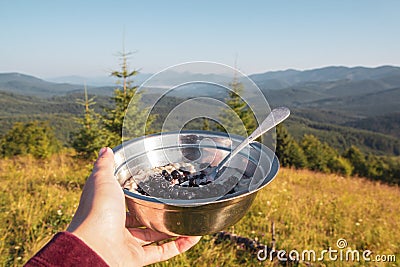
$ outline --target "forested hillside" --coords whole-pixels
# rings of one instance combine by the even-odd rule
[[[251,75],[250,78],[254,80],[263,92],[272,107],[284,105],[291,109],[292,115],[285,124],[290,134],[298,141],[306,134],[312,134],[342,152],[353,144],[366,153],[395,156],[400,154],[399,138],[400,120],[398,105],[400,101],[400,67],[383,66],[375,68],[353,67],[332,67],[303,71],[290,70]],[[27,75],[15,73],[2,73],[0,77],[0,120],[2,124],[0,134],[5,134],[16,121],[42,120],[49,121],[54,128],[57,136],[65,146],[69,146],[71,134],[77,126],[75,118],[83,116],[83,107],[76,102],[84,98],[83,85],[74,85],[63,83],[52,83]],[[212,95],[221,101],[227,97],[227,91],[196,85],[192,91],[187,90],[170,95],[158,103],[154,111],[157,115],[155,123],[162,123],[162,116],[177,105],[180,101],[200,95]],[[110,97],[113,93],[114,87],[88,87],[89,97],[95,96],[94,111],[103,115],[113,102]],[[220,75],[204,75],[171,72],[166,76],[170,78],[169,84],[174,84],[187,79],[221,81],[222,85],[229,83],[229,77]],[[168,81],[159,81],[159,86],[168,86]],[[193,107],[194,115],[198,107]],[[146,97],[141,100],[147,102]],[[202,126],[200,121],[198,127]]]

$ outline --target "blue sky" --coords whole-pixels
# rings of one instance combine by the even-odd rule
[[[230,65],[234,64],[235,55],[238,55],[238,67],[246,74],[258,73],[272,70],[297,69],[308,69],[331,65],[358,66],[400,65],[400,1],[395,0],[375,1],[361,0],[311,1],[104,1],[100,0],[92,1],[43,1],[0,0],[0,72],[21,72],[45,78],[66,75],[101,76],[118,67],[118,52],[122,50],[125,35],[125,51],[136,51],[131,58],[131,66],[147,73],[159,71],[171,65],[194,60],[214,61]]]

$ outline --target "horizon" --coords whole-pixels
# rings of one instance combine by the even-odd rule
[[[318,70],[329,68],[345,68],[352,69],[357,68],[374,69],[378,68],[387,67],[400,68],[400,65],[388,65],[366,66],[359,65],[357,66],[333,65],[323,66],[314,68],[304,69],[295,69],[291,68],[278,70],[274,70],[262,72],[253,73],[245,74],[248,76],[263,74],[269,73],[273,73],[291,71],[295,71],[302,72]],[[100,75],[102,74],[94,75],[86,75],[88,76],[76,74],[66,75],[55,76],[43,77],[31,74],[31,73],[20,72],[10,71],[0,71],[0,74],[19,74],[29,76],[43,80],[53,82],[55,82],[51,80],[66,78],[105,78],[116,79],[108,75]],[[199,74],[210,75],[217,74],[210,72],[195,72],[187,71],[191,74]],[[138,75],[153,75],[156,73],[146,73],[138,71]],[[185,72],[180,72],[172,70],[172,72],[181,74]],[[58,81],[54,83],[59,83]],[[225,74],[220,74],[223,75]]]
[[[156,73],[170,66],[191,61],[211,61],[233,66],[237,57],[237,68],[246,75],[291,69],[302,70],[322,68],[326,66],[340,66],[353,67],[357,66],[374,67],[384,65],[400,66],[400,55],[397,51],[400,44],[400,36],[394,33],[398,31],[400,2],[393,0],[382,2],[370,1],[354,2],[342,1],[328,2],[312,1],[307,4],[287,2],[253,1],[249,3],[232,3],[227,1],[192,3],[154,1],[141,3],[126,1],[113,2],[81,1],[72,0],[67,2],[42,1],[20,4],[16,1],[0,2],[0,30],[5,34],[0,46],[0,72],[11,72],[26,73],[43,78],[63,76],[100,76],[119,67],[118,51],[132,51],[130,65],[144,73]]]

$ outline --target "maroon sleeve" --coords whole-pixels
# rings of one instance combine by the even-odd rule
[[[80,239],[71,233],[65,232],[60,232],[53,237],[49,243],[48,243],[27,262],[25,266],[31,267],[32,266],[83,266],[108,266],[103,259]]]

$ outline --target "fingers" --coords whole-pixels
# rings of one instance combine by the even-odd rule
[[[144,263],[145,265],[152,264],[158,262],[167,260],[173,257],[186,251],[196,244],[202,237],[179,237],[175,240],[158,246],[147,246],[143,247],[145,254],[145,258]]]
[[[144,229],[137,228],[133,229],[128,229],[129,231],[136,239],[142,246],[150,244],[154,242],[156,242],[168,239],[172,237],[174,237],[163,233],[157,232],[151,229],[148,228]]]
[[[125,227],[130,228],[134,228],[138,227],[143,226],[137,219],[134,215],[129,213],[128,211],[126,214],[126,218]]]

